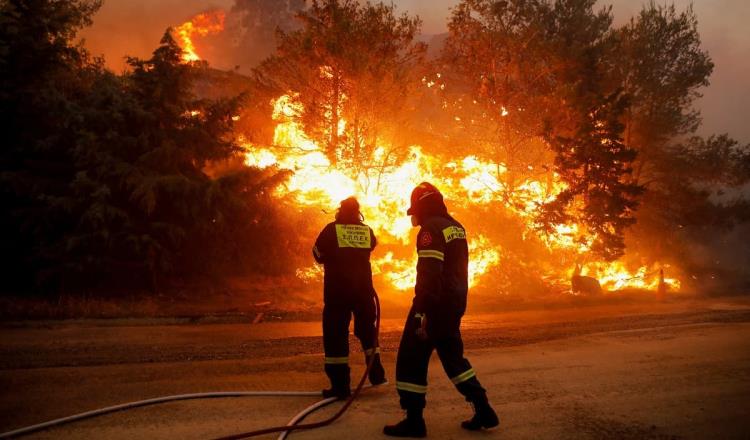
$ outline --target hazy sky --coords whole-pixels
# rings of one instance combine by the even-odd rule
[[[682,10],[692,3],[699,20],[699,28],[704,48],[708,50],[715,64],[710,86],[704,90],[704,96],[698,103],[705,120],[700,134],[727,133],[745,143],[750,142],[750,120],[747,109],[750,97],[750,0],[674,0],[675,5]],[[123,68],[123,55],[146,56],[155,48],[163,32],[168,26],[181,23],[196,13],[212,7],[230,8],[234,0],[104,0],[104,5],[94,18],[94,26],[83,33],[89,48],[94,54],[104,54],[109,65],[117,71]],[[446,21],[451,8],[458,0],[392,0],[400,10],[418,14],[423,20],[423,32],[427,34],[446,32]],[[637,0],[598,0],[601,5],[613,5],[616,22],[621,24],[638,12],[645,1]],[[657,0],[661,3],[673,0]]]

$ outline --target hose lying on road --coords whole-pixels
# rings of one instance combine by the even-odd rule
[[[368,362],[365,370],[357,386],[341,408],[332,416],[327,419],[317,422],[306,424],[292,424],[291,421],[288,425],[266,428],[248,432],[221,437],[213,440],[238,440],[278,432],[284,432],[288,433],[294,430],[305,430],[318,428],[326,426],[332,423],[343,415],[357,397],[363,388],[376,356],[371,356]],[[375,293],[374,298],[376,308],[375,335],[376,347],[380,328],[380,307],[378,295]],[[316,409],[324,405],[314,408]]]
[[[131,402],[102,408],[73,415],[21,428],[11,431],[0,433],[0,440],[24,435],[45,429],[110,413],[172,401],[210,398],[280,396],[321,396],[319,391],[310,392],[294,391],[246,391],[244,392],[217,392],[185,394],[166,396]],[[314,411],[339,399],[333,397],[322,400],[308,407],[298,414],[285,426],[273,427],[246,433],[223,437],[219,440],[241,439],[269,433],[280,432],[279,440],[284,440],[292,430],[305,429],[311,429],[328,425],[340,417],[348,408],[361,391],[376,356],[371,356],[366,369],[357,387],[339,411],[331,418],[318,422],[305,425],[297,424],[305,417]],[[380,323],[380,306],[377,294],[374,298],[376,306],[376,324],[375,339],[377,343]]]
[[[320,396],[320,392],[284,391],[249,391],[247,392],[220,392],[198,393],[185,394],[166,396],[120,404],[77,414],[21,428],[11,431],[0,433],[0,439],[6,439],[27,434],[48,428],[102,415],[115,412],[172,401],[211,398],[243,397],[250,396],[258,397],[267,396]]]
[[[293,417],[287,424],[287,426],[295,426],[301,421],[308,415],[313,412],[338,400],[336,397],[330,397],[317,402],[314,404],[306,408],[302,411]],[[291,431],[288,430],[281,432],[277,439],[278,440],[285,440]]]

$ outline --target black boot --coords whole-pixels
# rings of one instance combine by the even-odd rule
[[[375,358],[371,367],[368,377],[371,384],[375,386],[383,384],[387,382],[385,375],[385,371],[380,359],[380,354],[375,354],[373,355]],[[370,357],[366,355],[366,362],[370,362]]]
[[[422,408],[407,410],[407,415],[405,419],[394,425],[388,425],[384,427],[383,432],[386,435],[396,437],[402,437],[423,438],[427,435],[425,422],[422,413]]]
[[[330,365],[326,365],[326,372],[329,378],[332,387],[322,390],[322,394],[324,398],[336,397],[340,399],[346,399],[351,395],[350,384],[350,371],[348,365],[338,364],[332,364]]]
[[[474,416],[469,420],[464,421],[461,423],[461,427],[468,430],[476,431],[482,429],[482,428],[487,429],[495,427],[499,425],[499,420],[495,412],[489,403],[485,395],[471,402],[475,412]]]

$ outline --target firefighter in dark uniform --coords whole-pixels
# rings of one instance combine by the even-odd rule
[[[465,228],[449,215],[440,192],[430,183],[421,183],[411,193],[411,205],[407,212],[412,218],[412,225],[421,227],[417,237],[417,277],[413,304],[408,316],[398,350],[396,369],[396,386],[400,399],[401,407],[406,410],[406,418],[399,423],[384,427],[384,434],[399,437],[426,437],[426,428],[422,413],[426,404],[427,376],[428,365],[432,352],[436,350],[446,373],[459,392],[473,405],[475,413],[472,419],[462,422],[462,428],[470,430],[495,427],[499,424],[498,418],[488,401],[485,390],[481,385],[470,363],[463,355],[463,344],[459,329],[462,316],[466,309],[468,286],[468,250]]]
[[[313,248],[313,255],[316,261],[324,265],[324,292],[323,333],[325,357],[325,370],[332,387],[323,391],[323,396],[344,398],[350,395],[350,369],[348,364],[349,346],[349,324],[353,313],[354,316],[354,334],[362,344],[366,362],[375,357],[369,375],[370,382],[375,386],[386,382],[384,370],[380,360],[379,347],[376,338],[376,293],[373,286],[370,262],[370,254],[376,245],[376,238],[371,228],[364,224],[357,200],[351,197],[342,201],[336,215],[335,221],[326,225],[318,237]]]

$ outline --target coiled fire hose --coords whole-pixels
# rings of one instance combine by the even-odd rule
[[[246,391],[244,392],[217,392],[184,394],[159,397],[116,405],[85,412],[1,433],[0,439],[6,439],[25,435],[49,428],[103,415],[116,412],[173,401],[211,398],[281,396],[320,396],[320,392],[284,391]],[[284,440],[292,430],[311,429],[326,426],[341,417],[361,391],[376,356],[371,356],[366,369],[357,387],[341,409],[331,418],[318,422],[305,425],[297,425],[301,420],[314,411],[338,400],[334,397],[324,399],[310,406],[299,413],[285,426],[275,427],[224,437],[220,440],[248,438],[254,436],[277,432],[282,432],[278,440]],[[375,340],[377,346],[380,324],[380,307],[379,300],[376,293],[374,300],[376,305]]]

